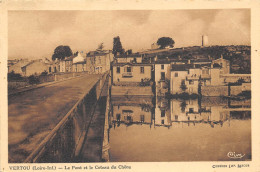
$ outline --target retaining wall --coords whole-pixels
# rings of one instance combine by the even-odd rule
[[[228,86],[201,86],[201,92],[202,96],[228,96]]]

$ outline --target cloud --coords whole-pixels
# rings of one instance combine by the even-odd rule
[[[246,20],[250,20],[249,15],[249,10],[231,10],[225,11],[227,10],[221,10],[215,17],[213,21],[210,24],[207,31],[209,36],[210,37],[215,38],[210,40],[211,44],[223,44],[225,45],[230,44],[250,44],[250,27],[249,23],[243,21]]]
[[[158,40],[158,38],[165,36],[174,38],[176,47],[201,45],[201,34],[208,34],[210,45],[233,44],[250,44],[250,10],[167,10],[143,11],[139,11],[13,11],[8,14],[9,24],[8,29],[9,33],[8,37],[9,41],[9,57],[13,57],[18,58],[22,57],[35,58],[49,57],[50,58],[55,48],[60,45],[69,45],[73,51],[86,51],[95,50],[100,43],[104,42],[105,48],[112,49],[113,41],[113,37],[120,36],[122,44],[125,49],[132,49],[135,51],[150,48],[150,45]]]

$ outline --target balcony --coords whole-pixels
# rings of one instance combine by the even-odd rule
[[[126,78],[130,78],[134,76],[133,75],[132,72],[126,72],[122,74],[122,77]]]

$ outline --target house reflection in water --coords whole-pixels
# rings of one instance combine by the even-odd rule
[[[196,99],[194,100],[181,100],[183,101],[171,99],[173,100],[170,101],[171,109],[172,122],[179,122],[188,123],[188,125],[192,122],[194,126],[197,123],[207,123],[211,125],[212,128],[216,124],[218,124],[222,126],[224,122],[228,120],[230,115],[230,111],[224,109],[227,104],[228,103],[224,104],[220,101],[216,102],[217,101],[209,102],[211,101],[201,99],[201,100]]]
[[[148,162],[171,161],[228,161],[233,160],[226,156],[230,150],[246,154],[241,160],[251,160],[251,135],[250,131],[251,125],[251,111],[240,107],[243,101],[230,103],[227,99],[223,99],[219,97],[214,97],[190,100],[158,98],[148,98],[135,96],[131,97],[127,96],[115,97],[111,96],[111,111],[109,121],[110,128],[109,131],[109,153],[111,162]],[[232,137],[238,135],[242,137]],[[234,108],[235,105],[240,108]]]
[[[175,99],[168,99],[160,97],[157,97],[154,104],[151,97],[126,97],[122,96],[120,97],[112,97],[112,115],[109,121],[113,122],[114,126],[117,124],[119,127],[121,122],[122,123],[128,126],[135,124],[147,124],[152,125],[155,127],[167,127],[169,128],[180,123],[184,123],[189,126],[198,124],[198,123],[210,125],[213,129],[216,124],[222,127],[225,121],[230,122],[230,119],[237,119],[236,115],[241,114],[237,112],[235,107],[229,105],[231,104],[227,99],[223,99],[219,97],[204,97],[201,99],[191,99],[187,100]],[[243,119],[241,116],[239,119]]]
[[[153,110],[152,98],[147,98],[143,97],[137,98],[132,98],[121,96],[123,97],[112,97],[111,101],[112,107],[112,115],[110,120],[114,123],[114,128],[117,122],[118,127],[119,125],[120,127],[120,122],[128,126],[134,124],[145,124],[152,125],[152,108]]]
[[[156,100],[155,111],[154,126],[164,126],[169,128],[172,124],[171,119],[171,113],[169,107],[168,99],[166,99],[162,97],[157,97]]]

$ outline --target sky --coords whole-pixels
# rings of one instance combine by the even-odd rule
[[[73,52],[80,51],[88,52],[97,49],[98,45],[103,42],[106,49],[113,49],[113,38],[119,36],[124,49],[131,49],[135,52],[151,48],[151,44],[157,41],[161,37],[171,37],[175,42],[175,47],[201,46],[201,35],[207,35],[209,45],[250,45],[250,9],[231,9],[219,10],[216,9],[212,10],[143,10],[99,11],[18,11],[8,11],[8,58],[11,59],[29,58],[28,59],[51,58],[55,48],[60,45],[69,45]]]

